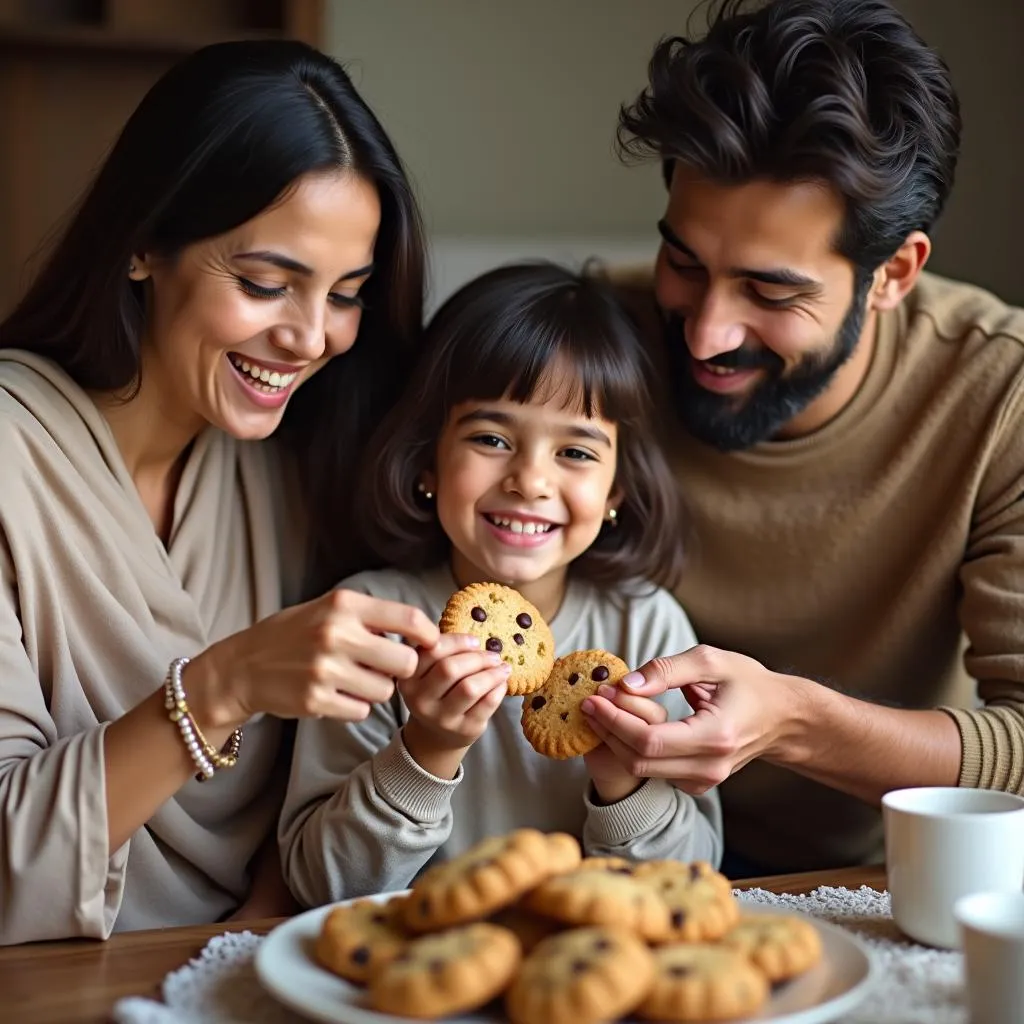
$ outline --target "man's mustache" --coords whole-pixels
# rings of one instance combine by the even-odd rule
[[[765,349],[750,349],[742,347],[731,351],[721,353],[702,362],[706,365],[732,370],[761,369],[777,372],[784,370],[784,361],[775,353]],[[685,318],[677,315],[669,315],[666,319],[667,332],[672,342],[686,346],[685,333]]]

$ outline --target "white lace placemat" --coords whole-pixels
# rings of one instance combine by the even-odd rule
[[[865,940],[875,951],[880,969],[877,985],[855,1012],[842,1018],[842,1024],[967,1024],[967,1014],[963,1003],[962,958],[959,952],[939,951],[911,943],[903,937],[890,918],[888,894],[865,887],[855,890],[822,886],[808,895],[778,895],[759,889],[736,892],[742,901],[801,911],[848,928]],[[301,1024],[305,1020],[274,1001],[261,987],[253,967],[254,954],[262,939],[249,931],[223,934],[211,940],[196,959],[165,977],[162,988],[163,1003],[136,997],[123,999],[113,1008],[116,1024]]]

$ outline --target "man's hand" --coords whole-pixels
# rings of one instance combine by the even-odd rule
[[[778,757],[800,702],[798,680],[772,672],[750,657],[699,645],[682,654],[653,660],[625,677],[617,691],[606,687],[582,705],[591,725],[617,759],[636,777],[666,777],[686,792],[698,795],[712,788],[756,757]],[[632,693],[652,698],[672,687],[680,688],[695,714],[675,722],[648,722],[631,712]]]

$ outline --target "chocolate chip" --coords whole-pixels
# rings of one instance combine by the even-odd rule
[[[686,915],[684,911],[680,910],[676,910],[672,912],[671,921],[673,928],[681,928],[686,920]]]
[[[624,866],[616,866],[616,867],[609,869],[610,873],[627,876],[631,876],[633,872],[631,868]]]
[[[474,606],[471,611],[471,617],[478,622],[484,622],[487,618],[487,614],[485,610],[478,606]]]
[[[395,963],[410,963],[413,959],[413,953],[406,951],[397,955],[394,960]]]
[[[684,977],[692,973],[692,968],[684,965],[673,965],[668,968],[668,974],[673,977]]]
[[[522,634],[517,632],[518,633],[513,634],[513,640],[517,645],[521,645],[525,644],[525,639]]]
[[[445,969],[447,962],[442,959],[434,959],[429,962],[429,968],[432,972],[439,973]]]
[[[568,684],[571,686],[575,685],[579,680],[580,677],[579,674],[574,672],[568,678]]]
[[[531,616],[527,613],[523,612],[516,617],[516,622],[521,628],[526,629],[530,628],[533,623]]]
[[[609,940],[601,938],[603,939],[597,939],[593,944],[593,948],[600,953],[606,951],[612,947],[612,944]]]
[[[382,913],[374,913],[371,917],[371,922],[379,924],[385,924],[388,922],[388,918],[386,914]]]
[[[537,695],[532,699],[530,707],[534,710],[538,710],[546,704],[546,700],[543,696]]]
[[[486,640],[485,646],[488,651],[496,653],[500,653],[503,649],[503,645],[500,639],[496,637],[491,637]]]
[[[695,863],[690,865],[690,874],[691,880],[696,880],[702,876],[702,870],[698,864]]]
[[[370,949],[365,946],[360,946],[352,951],[351,958],[352,962],[357,965],[365,965],[370,961],[371,953]]]
[[[567,721],[569,714],[568,712],[564,712],[560,715],[560,719],[563,721]]]
[[[591,672],[591,678],[595,681],[601,682],[608,679],[610,674],[608,668],[603,665],[599,665]]]
[[[571,971],[573,974],[577,974],[585,972],[589,966],[588,962],[584,960],[574,960],[571,965]]]

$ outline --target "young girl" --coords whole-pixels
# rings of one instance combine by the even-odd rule
[[[428,329],[422,362],[409,389],[372,444],[362,492],[364,534],[377,553],[396,568],[351,576],[342,587],[422,608],[436,622],[452,592],[476,580],[508,583],[536,606],[552,627],[558,657],[579,649],[604,648],[634,667],[654,657],[685,650],[697,641],[683,611],[666,590],[680,575],[682,519],[676,487],[652,433],[645,361],[636,332],[605,285],[549,264],[527,264],[493,270],[461,289],[440,309]],[[533,751],[520,730],[522,698],[505,696],[506,666],[467,637],[448,635],[421,656],[416,677],[399,683],[393,702],[374,705],[365,721],[344,726],[325,719],[300,722],[280,833],[285,876],[295,895],[308,905],[405,888],[430,860],[451,858],[484,837],[527,826],[576,834],[587,853],[646,858],[720,859],[720,811],[715,793],[693,799],[664,780],[634,778],[603,745],[583,759],[555,762]],[[620,697],[630,711],[651,722],[690,713],[676,690],[655,701]]]

